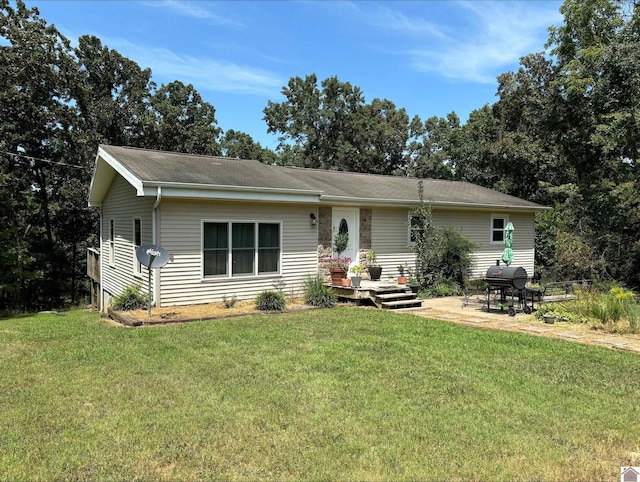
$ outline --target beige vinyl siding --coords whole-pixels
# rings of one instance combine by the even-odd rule
[[[299,294],[303,280],[308,274],[317,272],[317,225],[310,225],[309,213],[317,214],[315,207],[281,204],[268,204],[229,202],[174,200],[165,199],[160,206],[159,213],[162,246],[171,254],[171,261],[162,269],[160,302],[162,306],[181,305],[221,301],[224,296],[230,297],[235,296],[239,299],[252,299],[263,290],[274,288],[274,283],[281,279],[286,283],[284,290],[286,294],[293,293]],[[203,279],[202,274],[202,221],[271,222],[281,223],[281,274],[267,274],[258,276],[211,278]]]
[[[455,210],[433,209],[433,222],[440,227],[449,225],[459,228],[464,235],[476,243],[477,247],[474,251],[475,262],[471,274],[472,279],[484,277],[488,268],[501,258],[504,244],[491,244],[491,224],[492,214],[503,214],[514,224],[513,265],[524,267],[529,277],[534,275],[534,244],[535,236],[534,213],[511,213],[507,211],[471,210]],[[383,280],[387,275],[397,276],[397,266],[401,264],[413,265],[415,258],[408,244],[408,235],[409,209],[374,208],[372,214],[372,247],[377,253],[379,262],[383,267]]]
[[[503,243],[491,244],[492,226],[492,215],[503,215],[514,224],[514,242],[512,248],[514,255],[512,266],[522,266],[527,272],[528,277],[533,277],[534,271],[534,244],[535,240],[534,225],[534,213],[515,213],[497,210],[493,211],[475,210],[433,210],[434,223],[443,226],[449,225],[459,228],[464,235],[476,243],[476,248],[474,252],[475,263],[472,270],[471,277],[476,278],[484,277],[489,266],[495,265],[497,260],[501,258],[504,247]]]
[[[381,280],[385,280],[388,276],[396,277],[399,275],[397,268],[400,265],[406,265],[412,269],[415,263],[415,257],[408,245],[408,209],[373,208],[372,213],[371,237],[372,249],[376,251],[378,262],[383,268]]]
[[[110,295],[119,295],[125,286],[136,284],[142,284],[143,290],[147,291],[147,272],[145,268],[142,269],[142,277],[134,275],[134,263],[135,255],[133,245],[133,218],[140,218],[142,223],[142,244],[148,244],[152,243],[152,212],[155,199],[138,197],[134,188],[118,174],[114,180],[103,202],[102,211],[102,231],[103,235],[101,257],[103,280],[103,289]],[[109,223],[113,218],[115,225],[115,262],[112,267],[109,263]]]

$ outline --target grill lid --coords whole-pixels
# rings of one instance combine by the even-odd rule
[[[521,267],[501,266],[494,266],[489,267],[486,273],[486,279],[487,283],[496,282],[503,285],[508,283],[518,289],[524,289],[527,279],[527,273],[525,269]]]

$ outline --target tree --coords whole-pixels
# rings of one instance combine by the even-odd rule
[[[405,168],[405,150],[410,133],[408,116],[404,109],[398,109],[391,101],[384,99],[374,99],[371,104],[366,104],[361,90],[347,82],[340,82],[337,77],[326,78],[319,86],[316,74],[310,74],[303,79],[299,77],[291,78],[282,91],[286,101],[279,103],[269,102],[264,111],[269,133],[280,133],[280,149],[285,149],[286,143],[292,143],[299,149],[295,160],[303,167],[389,174]]]
[[[179,81],[174,81],[161,87],[151,94],[150,103],[152,113],[151,128],[145,140],[145,147],[169,151],[211,155],[220,155],[220,148],[218,141],[221,131],[216,124],[215,109],[211,104],[204,102],[195,88],[190,84],[186,85]]]
[[[11,8],[7,0],[1,0],[0,5],[0,35],[9,45],[0,45],[0,150],[16,155],[3,155],[2,174],[7,187],[11,192],[9,205],[18,210],[4,214],[9,216],[1,221],[10,227],[9,235],[2,238],[8,245],[0,248],[14,254],[9,265],[9,275],[18,279],[8,280],[18,286],[18,297],[8,301],[14,305],[27,305],[31,294],[50,303],[58,303],[63,293],[58,280],[64,278],[64,255],[58,242],[54,214],[58,206],[60,188],[73,177],[72,172],[58,163],[69,160],[68,155],[73,138],[78,109],[74,106],[73,87],[79,73],[69,43],[55,28],[39,18],[38,9],[28,9],[21,0],[17,0],[15,9]]]
[[[260,142],[256,143],[251,136],[243,132],[231,129],[226,131],[220,142],[221,152],[223,156],[244,159],[249,159],[258,160],[264,163],[272,163],[276,162],[277,157],[274,151],[261,147]]]

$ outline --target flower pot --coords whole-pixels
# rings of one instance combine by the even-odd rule
[[[352,276],[351,279],[351,286],[355,288],[360,288],[361,284],[361,277],[359,276]]]
[[[555,321],[557,316],[547,315],[543,317],[544,323],[549,324],[553,324]]]
[[[382,267],[380,266],[370,266],[367,268],[370,276],[371,280],[380,280],[381,273],[382,271]]]
[[[418,293],[420,288],[420,285],[418,284],[409,284],[409,286],[413,293]]]
[[[405,276],[399,276],[398,279],[398,284],[407,284],[407,277]]]
[[[348,287],[351,286],[351,279],[349,278],[343,278],[341,281],[341,285],[344,287]]]
[[[340,286],[342,283],[342,279],[344,279],[344,275],[345,273],[343,269],[339,267],[331,267],[330,269],[332,286],[333,285]]]

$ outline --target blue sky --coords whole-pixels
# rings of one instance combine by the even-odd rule
[[[544,50],[548,26],[561,24],[560,1],[350,1],[58,1],[54,0],[30,2],[26,6],[39,8],[42,18],[53,24],[75,44],[79,35],[95,34],[108,46],[152,71],[157,84],[178,80],[193,84],[206,101],[214,105],[219,127],[246,132],[265,147],[276,148],[277,138],[268,134],[262,111],[269,101],[282,102],[281,90],[291,77],[315,73],[320,80],[334,75],[361,88],[368,103],[376,97],[389,99],[409,113],[425,119],[455,111],[465,123],[470,112],[496,100],[496,77],[501,73],[517,69],[520,56]]]

